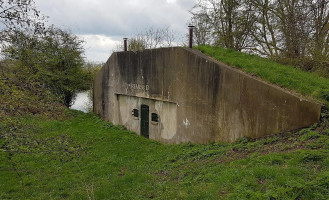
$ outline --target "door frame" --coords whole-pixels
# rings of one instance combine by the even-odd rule
[[[140,125],[140,131],[141,135],[147,138],[149,138],[149,123],[150,125],[149,120],[149,106],[145,104],[142,104],[141,107],[140,120],[141,118]],[[144,117],[143,119],[143,115],[145,115]]]

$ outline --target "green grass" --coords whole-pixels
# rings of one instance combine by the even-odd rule
[[[0,130],[15,131],[26,137],[19,147],[20,152],[8,153],[5,148],[0,148],[0,199],[329,199],[329,131],[327,127],[320,131],[313,127],[302,130],[289,136],[279,137],[270,137],[258,140],[250,140],[244,137],[233,144],[223,143],[213,143],[206,145],[189,144],[173,145],[164,144],[141,137],[119,126],[114,126],[91,114],[87,114],[77,111],[69,111],[70,118],[65,120],[50,120],[39,117],[12,118],[0,126]],[[15,121],[19,121],[20,128],[14,130],[5,128]],[[4,147],[7,138],[1,138],[0,144]]]
[[[282,65],[268,59],[260,57],[256,55],[250,55],[245,53],[239,52],[233,50],[220,47],[202,46],[195,47],[195,48],[208,55],[228,65],[236,67],[250,74],[257,76],[266,81],[296,92],[302,95],[306,96],[311,97],[320,101],[325,104],[329,108],[329,79],[321,77],[315,74],[306,72],[294,67]]]

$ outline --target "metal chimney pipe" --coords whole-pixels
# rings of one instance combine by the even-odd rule
[[[124,51],[127,51],[127,39],[129,38],[123,38],[124,42]]]
[[[191,25],[187,26],[189,27],[189,48],[192,48],[193,44],[193,28],[196,26]]]

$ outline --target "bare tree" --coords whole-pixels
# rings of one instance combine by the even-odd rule
[[[161,29],[155,29],[152,27],[143,32],[141,32],[136,36],[143,40],[146,46],[146,48],[156,48],[160,45],[161,45],[163,38],[163,33]]]
[[[289,58],[293,58],[304,57],[306,54],[307,49],[305,45],[309,43],[309,38],[312,28],[310,22],[310,10],[312,2],[310,1],[298,0],[300,1],[294,0],[277,0],[275,3],[275,8],[274,12],[277,18],[278,22],[278,27],[282,36],[283,42],[283,52],[285,57]]]
[[[174,45],[174,42],[176,38],[176,36],[173,30],[169,28],[171,27],[168,26],[162,29],[163,35],[163,41],[162,45],[168,47],[170,47]]]
[[[152,27],[144,31],[142,31],[133,36],[128,39],[128,50],[133,51],[138,51],[146,49],[156,48],[163,47],[170,47],[175,44],[174,43],[175,39],[175,34],[169,27],[159,28],[156,29]],[[122,51],[123,49],[123,44],[121,41],[116,47],[113,51]]]
[[[33,0],[0,0],[0,21],[6,28],[10,30],[20,28],[34,27],[35,31],[37,31],[44,26],[42,22],[45,18],[37,9]]]
[[[274,16],[274,9],[275,7],[272,0],[250,0],[251,8],[254,12],[254,15],[256,20],[253,26],[253,31],[250,32],[252,38],[252,44],[249,49],[250,51],[255,52],[262,55],[273,57],[278,56],[280,52],[280,39],[277,37],[279,33],[277,29],[278,26],[275,20],[273,20]]]
[[[192,16],[188,24],[191,24],[195,26],[194,31],[194,35],[195,35],[194,39],[196,44],[199,45],[208,45],[212,44],[214,40],[213,39],[212,35],[213,33],[213,29],[211,25],[211,23],[209,23],[209,17],[206,13],[202,12],[195,12],[191,11],[189,12],[193,15]]]
[[[305,68],[311,69],[317,66],[324,68],[329,68],[329,0],[244,0],[240,1],[234,0],[199,0],[190,12],[192,15],[190,22],[196,26],[195,30],[196,44],[209,44],[231,48],[241,51],[247,51],[276,59],[286,63],[297,65],[310,65]]]
[[[255,18],[253,14],[250,9],[250,5],[246,0],[241,1],[233,0],[199,0],[192,10],[190,12],[192,15],[191,22],[196,22],[196,31],[197,43],[207,43],[211,42],[215,45],[223,46],[229,48],[235,49],[239,51],[243,50],[248,46],[248,42],[250,37],[250,32],[252,29]]]
[[[327,0],[318,0],[314,2],[313,3],[311,8],[312,24],[314,28],[313,31],[313,35],[311,49],[311,53],[313,57],[321,60],[326,59],[328,59],[329,55],[329,1]]]

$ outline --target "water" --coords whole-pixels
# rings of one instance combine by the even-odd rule
[[[76,99],[72,106],[69,108],[73,109],[78,110],[85,112],[88,112],[88,110],[91,106],[92,105],[90,100],[88,96],[89,91],[87,91],[83,92],[77,93]]]

